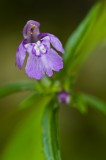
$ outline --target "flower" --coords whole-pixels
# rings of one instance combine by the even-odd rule
[[[65,91],[62,91],[57,94],[58,98],[58,101],[62,104],[69,104],[70,100],[70,93]]]
[[[64,53],[64,50],[60,41],[57,37],[52,34],[46,33],[40,33],[39,29],[40,25],[40,23],[32,20],[29,20],[24,27],[23,32],[24,39],[23,40],[19,46],[17,51],[16,54],[16,63],[20,70],[21,69],[22,69],[26,56],[26,52],[28,53],[28,57],[25,69],[26,73],[30,78],[34,78],[38,80],[42,78],[45,74],[46,73],[50,78],[53,74],[53,71],[59,72],[58,71],[63,68],[63,66],[62,57],[55,51],[58,51],[62,53]]]

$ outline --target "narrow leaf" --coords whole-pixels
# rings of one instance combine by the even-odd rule
[[[89,104],[93,107],[100,111],[101,112],[106,115],[106,103],[99,99],[93,96],[92,96],[85,94],[80,94],[81,98],[82,96],[83,101],[84,101],[88,104]]]
[[[40,98],[38,97],[42,98],[40,97],[45,95],[42,94],[35,93],[27,97],[23,100],[21,101],[17,107],[19,109],[23,109],[29,106],[34,105],[35,101],[35,99],[39,98],[38,99]]]
[[[6,96],[13,93],[20,91],[30,90],[35,91],[39,91],[40,89],[39,84],[38,86],[38,82],[37,84],[35,83],[26,82],[28,83],[24,82],[21,82],[23,83],[16,83],[10,84],[3,86],[0,87],[0,98],[4,96]]]
[[[81,113],[85,114],[87,111],[87,104],[85,100],[83,99],[82,95],[78,94],[74,94],[72,101],[71,100],[72,106],[73,106],[78,109]]]
[[[50,96],[39,95],[39,96],[35,94],[26,99],[20,106],[24,108],[18,109],[18,107],[16,113],[10,117],[7,121],[3,122],[3,120],[2,119],[2,123],[5,124],[5,127],[1,125],[0,128],[1,132],[0,133],[1,140],[0,138],[0,146],[2,147],[2,151],[0,154],[0,159],[5,160],[30,160],[28,159],[34,160],[36,159],[45,160],[45,157],[43,153],[42,140],[42,128],[41,123],[42,117],[44,110],[45,106],[49,103],[52,97],[49,95]],[[5,138],[4,142],[2,145],[3,138]]]
[[[73,61],[72,60],[75,55],[75,51],[76,51],[78,46],[81,42],[82,40],[83,42],[83,38],[85,38],[87,36],[88,32],[88,28],[91,27],[92,23],[92,19],[94,22],[94,19],[93,19],[97,14],[100,9],[100,4],[97,4],[97,5],[93,7],[93,8],[87,16],[81,23],[71,36],[70,38],[69,36],[68,42],[67,40],[65,51],[66,49],[66,55],[64,57],[66,62],[67,61],[71,61],[69,60]]]
[[[58,107],[54,104],[56,103],[52,101],[46,108],[43,116],[43,141],[44,151],[46,158],[46,160],[61,160],[60,155],[60,150],[58,136]]]
[[[80,25],[72,35],[69,39],[66,45],[66,49],[65,50],[66,52],[64,56],[65,60],[65,67],[64,71],[68,70],[68,74],[73,75],[71,74],[76,74],[79,69],[79,67],[82,63],[85,58],[93,51],[93,49],[105,39],[106,39],[106,1],[100,1],[94,6],[88,14],[86,18],[84,19]]]

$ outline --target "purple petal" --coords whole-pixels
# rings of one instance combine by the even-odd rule
[[[57,71],[57,72],[61,69],[63,68],[62,56],[61,58],[57,53],[57,52],[52,49],[50,49],[48,53],[46,55],[42,56],[44,67],[45,65],[46,70],[46,74],[49,76],[52,76],[52,74],[51,70]],[[45,56],[45,61],[44,59]],[[49,71],[50,73],[48,73]],[[49,74],[51,73],[51,75]]]
[[[32,43],[27,43],[29,44],[25,44],[24,46],[26,49],[26,50],[30,56],[32,54],[34,45],[36,44]]]
[[[49,35],[47,34],[49,33],[45,33],[41,32],[38,36],[38,38],[39,40]]]
[[[26,73],[30,78],[34,78],[38,80],[42,78],[43,77],[45,73],[44,72],[44,67],[40,57],[37,57],[33,55],[32,55],[28,57],[27,63],[25,68],[26,72]]]
[[[21,44],[20,44],[18,49],[16,53],[16,63],[20,69],[21,69],[24,63],[24,62],[26,55],[26,50],[24,46],[24,41],[22,41]]]
[[[36,27],[36,34],[39,34],[39,30],[40,24],[39,22],[33,20],[29,20],[24,27],[23,32],[24,38],[29,38],[27,37],[31,34],[28,34],[32,31],[31,30],[33,27],[30,26],[32,25]]]
[[[48,34],[50,38],[50,41],[53,47],[58,51],[64,53],[64,50],[62,44],[59,39],[55,36],[51,34]]]
[[[50,37],[48,36],[46,36],[40,40],[42,43],[43,44],[46,46],[47,46],[48,50],[50,47]]]
[[[50,67],[49,62],[47,58],[47,54],[46,54],[42,56],[41,59],[42,62],[44,67],[44,70],[49,77],[51,77],[53,74],[52,68]]]
[[[37,57],[34,55],[33,54],[29,56],[27,62],[25,70],[26,70],[26,74],[31,78],[34,78],[38,80],[42,78],[45,74],[46,73],[50,78],[53,74],[53,71],[51,70],[58,71],[63,68],[62,56],[61,58],[57,53],[57,52],[52,49],[50,49],[48,53],[41,56],[42,57]]]

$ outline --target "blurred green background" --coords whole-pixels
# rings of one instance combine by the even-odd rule
[[[15,65],[15,56],[16,50],[23,37],[22,36],[22,30],[27,20],[32,19],[41,22],[41,32],[47,32],[52,33],[58,36],[65,46],[66,41],[70,35],[86,15],[90,9],[97,0],[69,0],[53,1],[47,0],[49,1],[20,0],[16,1],[10,0],[1,0],[0,3],[0,68],[1,69],[0,76],[0,86],[11,82],[24,81],[35,81],[28,78],[24,72],[24,67],[21,72]],[[60,108],[60,112],[59,121],[61,142],[62,158],[64,160],[101,160],[99,159],[105,160],[106,158],[105,152],[106,148],[106,120],[105,116],[94,109],[90,106],[87,114],[83,115],[78,111],[73,108],[63,107]],[[85,62],[80,70],[75,87],[77,91],[81,91],[97,96],[106,102],[106,43],[104,42],[103,44],[97,47],[86,62]],[[7,97],[0,100],[0,158],[5,153],[9,142],[11,142],[11,138],[15,136],[15,127],[20,125],[24,118],[26,113],[18,114],[15,106],[27,95],[29,95],[29,92],[25,92],[21,93],[17,93],[13,95]],[[31,146],[30,144],[27,152],[31,150]],[[19,145],[21,148],[21,140],[19,140]],[[30,139],[31,143],[32,145],[33,140],[34,139]],[[29,160],[33,160],[30,156]],[[16,158],[13,160],[17,160],[17,156]],[[7,160],[5,157],[3,160]]]

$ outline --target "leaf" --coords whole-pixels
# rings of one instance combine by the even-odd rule
[[[0,135],[1,139],[0,140],[0,145],[2,149],[2,151],[0,154],[0,159],[3,160],[30,160],[34,160],[36,159],[45,160],[44,153],[43,155],[42,138],[42,127],[41,123],[42,117],[44,110],[45,106],[48,104],[52,97],[51,95],[46,96],[42,95],[37,95],[35,94],[26,99],[26,103],[24,99],[24,103],[21,103],[21,107],[23,108],[18,109],[18,107],[16,113],[14,113],[5,123],[5,119],[4,118],[4,123],[2,118],[2,123],[6,125],[0,126],[0,131],[1,129]]]
[[[80,95],[85,103],[89,104],[93,107],[101,112],[106,115],[106,103],[99,99],[93,96],[87,95],[88,94],[83,94],[81,93]]]
[[[74,93],[72,98],[71,105],[75,107],[82,113],[86,113],[87,111],[87,106],[89,105],[94,108],[106,115],[106,102],[104,102],[98,98],[84,93]]]
[[[16,107],[20,110],[21,108],[21,110],[28,107],[28,106],[33,105],[34,105],[35,101],[33,100],[38,98],[39,100],[39,97],[44,96],[44,94],[41,94],[35,93],[27,97],[23,100],[22,100],[18,106]]]
[[[71,102],[72,106],[74,106],[76,108],[83,114],[87,113],[87,104],[85,100],[83,98],[81,94],[74,94],[74,95]]]
[[[65,72],[67,71],[69,75],[76,74],[79,69],[79,67],[85,58],[91,53],[93,49],[105,39],[106,39],[106,1],[100,1],[94,6],[88,14],[87,16],[82,22],[76,30],[69,39],[67,43],[66,44],[65,52],[64,57],[65,64],[64,69],[63,71]]]
[[[58,120],[58,108],[56,104],[54,103],[56,102],[51,101],[51,103],[46,107],[43,117],[43,142],[45,157],[46,155],[46,160],[61,160],[60,155],[60,150],[58,136],[58,124],[57,126]]]
[[[10,84],[3,86],[0,87],[0,98],[8,95],[19,91],[31,90],[34,91],[41,91],[41,87],[40,86],[37,82],[33,83],[27,82],[24,82],[20,83],[16,83]]]

